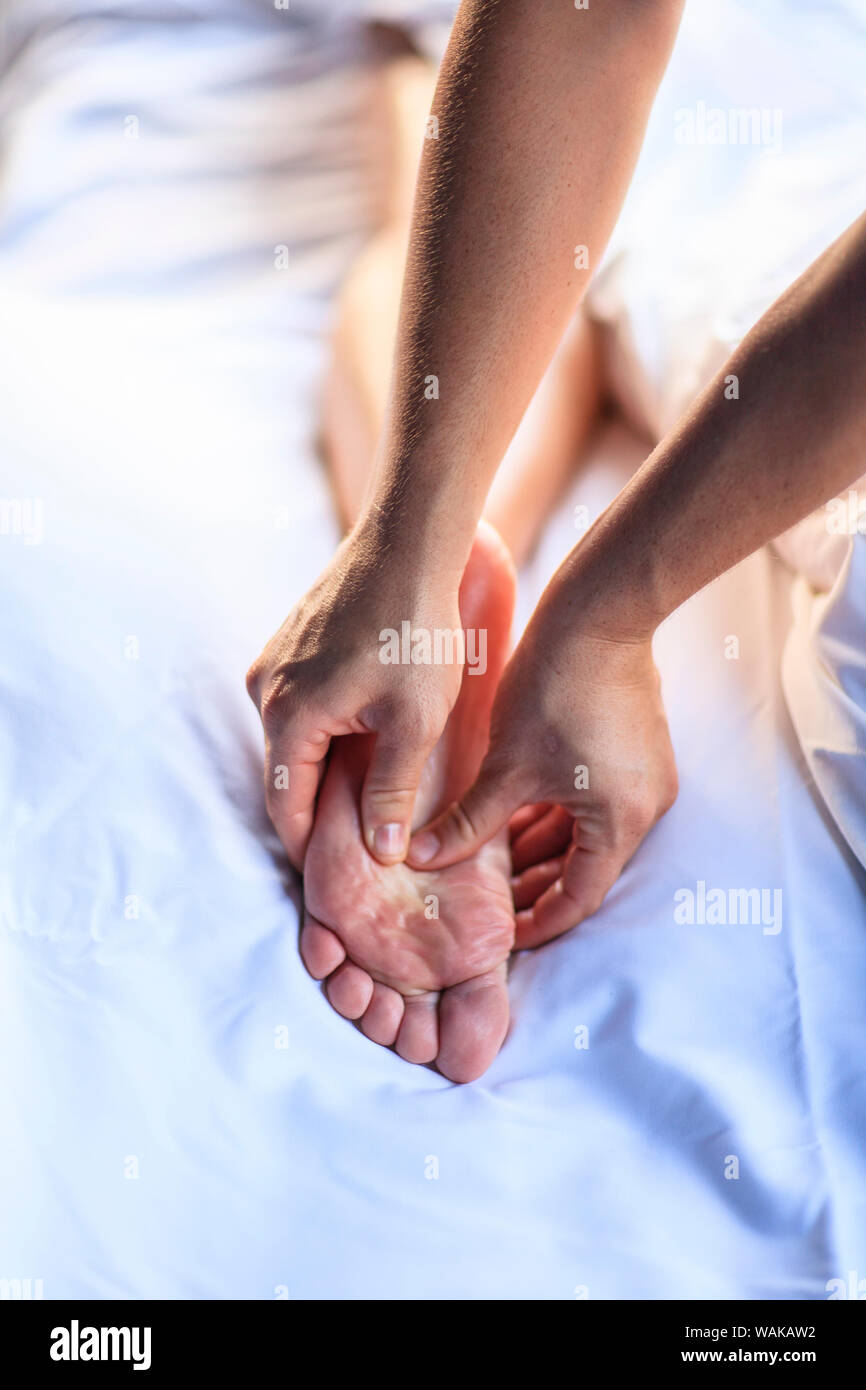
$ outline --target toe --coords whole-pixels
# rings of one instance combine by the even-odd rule
[[[464,1083],[477,1079],[490,1065],[500,1050],[508,1029],[509,1011],[505,963],[494,970],[443,991],[439,1007],[440,1044],[436,1067],[451,1081]]]
[[[306,914],[300,938],[300,952],[307,970],[314,979],[320,980],[331,974],[344,960],[346,956],[345,948],[334,933]]]
[[[329,977],[325,986],[327,997],[333,1008],[345,1018],[353,1020],[359,1019],[365,1012],[373,996],[374,983],[370,975],[359,967],[347,960]]]
[[[396,1050],[404,1060],[418,1064],[426,1064],[436,1059],[438,1048],[437,995],[432,993],[405,997],[404,1013],[396,1041]]]
[[[395,1043],[404,1013],[404,1001],[399,992],[375,981],[370,1002],[360,1022],[361,1031],[371,1040],[389,1048]]]

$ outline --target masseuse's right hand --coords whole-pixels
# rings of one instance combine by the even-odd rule
[[[459,626],[458,575],[434,579],[379,537],[357,529],[340,546],[325,570],[255,661],[247,674],[247,688],[262,717],[266,741],[265,782],[267,810],[290,860],[300,870],[312,828],[316,798],[332,737],[369,732],[377,736],[362,795],[362,818],[367,849],[383,864],[398,863],[405,855],[417,786],[426,760],[440,735],[460,689],[462,664],[383,664],[383,629],[399,632],[407,619],[416,628],[456,630]]]

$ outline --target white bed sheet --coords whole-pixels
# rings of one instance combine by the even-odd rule
[[[328,63],[300,70],[227,4],[225,30],[93,22],[87,43],[49,31],[17,60],[31,66],[7,131],[0,437],[4,496],[32,504],[0,539],[3,603],[0,619],[0,792],[5,833],[0,876],[0,1278],[41,1280],[44,1297],[443,1298],[826,1298],[828,1280],[866,1277],[866,1087],[866,876],[814,786],[789,718],[779,677],[795,579],[773,552],[762,551],[690,602],[660,631],[657,648],[681,775],[681,795],[590,924],[543,950],[517,958],[511,976],[514,1025],[501,1055],[481,1082],[461,1089],[374,1046],[333,1013],[297,958],[297,893],[266,824],[260,790],[261,730],[242,686],[245,667],[328,556],[337,534],[313,446],[328,291],[371,220],[372,62],[353,60],[349,31],[334,25]],[[573,506],[597,511],[640,456],[634,440],[608,432],[523,581],[523,613],[574,536]],[[782,927],[678,925],[673,894],[696,884],[782,891]],[[116,117],[141,113],[137,171],[119,180]],[[207,153],[188,98],[191,73],[210,96]],[[158,55],[176,59],[186,87],[150,88]],[[273,246],[292,249],[285,295],[274,295]],[[243,82],[267,53],[273,84]],[[728,636],[739,637],[739,659],[725,659]]]

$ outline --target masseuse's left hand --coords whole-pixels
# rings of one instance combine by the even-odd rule
[[[575,631],[573,604],[554,579],[501,680],[494,709],[489,750],[475,783],[462,799],[413,838],[408,863],[433,869],[468,858],[521,808],[533,803],[550,803],[550,809],[520,831],[521,865],[530,865],[515,884],[516,904],[535,903],[519,912],[517,946],[535,946],[556,936],[593,914],[651,827],[671,805],[677,793],[676,768],[648,636],[611,637],[596,631]]]

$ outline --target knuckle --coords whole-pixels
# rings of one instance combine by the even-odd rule
[[[585,915],[588,916],[592,915],[600,909],[606,898],[611,886],[607,881],[603,883],[598,883],[588,892],[585,904]]]
[[[604,899],[604,892],[594,888],[588,888],[581,885],[569,884],[567,880],[563,880],[563,896],[569,900],[570,906],[570,915],[573,925],[578,925],[597,911]]]
[[[619,808],[619,820],[626,837],[631,838],[641,838],[654,822],[657,817],[657,796],[648,784],[643,783],[632,788],[623,796]]]
[[[410,703],[402,703],[397,707],[392,709],[388,723],[396,736],[406,747],[431,745],[437,741],[444,726],[444,720],[440,723],[438,712],[430,707],[417,705]]]
[[[415,789],[402,786],[397,787],[380,782],[366,788],[365,795],[366,804],[371,811],[382,806],[405,809],[411,808],[415,795]]]
[[[580,921],[583,921],[597,913],[603,904],[606,894],[596,892],[589,895],[582,906]]]
[[[671,767],[666,774],[662,783],[659,801],[659,816],[665,814],[673,805],[678,795],[679,787],[678,775],[675,767]]]
[[[582,921],[599,910],[607,894],[610,885],[602,881],[596,873],[587,879],[582,873],[578,876],[575,872],[574,859],[570,863],[571,874],[566,870],[562,880],[564,894],[573,904],[577,922]]]
[[[265,680],[260,679],[258,685],[258,702],[263,723],[267,730],[279,730],[285,726],[290,710],[296,710],[299,699],[297,684],[290,670],[281,667]]]
[[[441,716],[435,711],[423,711],[414,706],[404,706],[387,721],[377,718],[375,722],[379,729],[388,733],[391,750],[391,761],[407,767],[421,766],[440,739],[447,720],[447,714]]]
[[[260,696],[260,709],[262,720],[266,728],[269,729],[283,722],[285,711],[285,696],[282,688],[272,683]]]
[[[245,680],[246,691],[254,703],[258,704],[259,694],[259,689],[262,676],[262,666],[260,660],[256,659],[250,666],[246,673]]]
[[[416,714],[412,721],[412,729],[416,740],[425,746],[434,744],[440,737],[448,717],[447,713],[433,707],[422,707]]]

